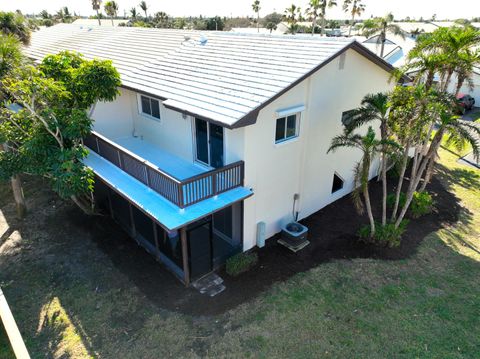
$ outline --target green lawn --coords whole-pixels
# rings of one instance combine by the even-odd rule
[[[87,239],[77,240],[66,230],[64,241],[53,240],[47,236],[55,214],[63,208],[60,202],[37,200],[36,209],[19,231],[3,229],[0,217],[0,283],[9,301],[33,358],[76,358],[92,357],[113,358],[183,358],[206,357],[303,358],[321,357],[348,358],[473,358],[480,354],[480,171],[457,164],[455,155],[442,150],[439,174],[446,187],[459,198],[464,209],[458,224],[427,236],[415,255],[405,260],[389,261],[370,259],[334,260],[277,285],[256,299],[217,317],[193,317],[175,313],[159,308],[142,294],[132,281]],[[0,199],[0,205],[6,218],[11,218],[13,207]],[[34,187],[26,194],[30,198],[40,198],[46,191],[36,191]],[[8,195],[6,188],[0,189],[1,196]],[[0,357],[9,355],[0,349]]]

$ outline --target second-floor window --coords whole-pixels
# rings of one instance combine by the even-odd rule
[[[140,109],[141,113],[145,115],[153,118],[159,120],[160,118],[160,104],[159,100],[149,97],[142,95],[140,97]]]
[[[297,113],[285,117],[277,118],[276,122],[275,143],[280,143],[294,138],[298,136],[298,130],[299,114]]]

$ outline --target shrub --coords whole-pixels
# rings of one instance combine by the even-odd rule
[[[373,237],[371,237],[370,233],[370,225],[366,225],[361,227],[358,232],[359,237],[363,240],[377,245],[381,245],[389,247],[399,247],[401,240],[401,238],[405,231],[408,224],[408,219],[401,222],[400,226],[396,229],[394,223],[387,223],[385,226],[380,223],[376,223],[376,229],[375,233]]]
[[[226,273],[232,276],[236,276],[248,270],[258,262],[258,257],[257,253],[251,252],[247,252],[243,253],[240,253],[233,256],[228,259],[226,263]]]
[[[392,193],[387,196],[387,206],[389,209],[393,209],[394,205],[395,205],[396,195],[395,193]],[[406,201],[406,197],[405,193],[401,192],[400,195],[399,204],[399,208],[401,208],[405,205]]]
[[[414,192],[412,201],[410,207],[411,214],[413,218],[418,218],[424,215],[432,212],[433,204],[433,200],[431,195],[428,192],[424,191],[422,192]]]

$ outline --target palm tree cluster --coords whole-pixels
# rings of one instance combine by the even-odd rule
[[[360,107],[347,113],[343,120],[345,132],[333,138],[329,152],[345,147],[358,149],[363,156],[354,169],[355,177],[354,184],[356,189],[353,193],[354,203],[361,214],[365,208],[369,221],[369,238],[380,240],[375,234],[385,232],[385,227],[397,232],[397,240],[405,226],[405,217],[416,194],[424,192],[431,179],[440,146],[444,141],[460,150],[469,144],[476,159],[480,154],[480,128],[475,124],[461,119],[455,112],[456,98],[452,95],[434,88],[428,89],[423,83],[412,87],[397,86],[392,92],[367,95],[363,100]],[[369,190],[369,176],[376,158],[380,161],[380,177],[382,184],[381,220],[377,222],[374,217]],[[387,200],[388,196],[387,173],[389,167],[396,164],[399,175],[393,194],[394,203],[390,216],[387,212]],[[379,139],[373,126],[379,125]],[[368,123],[369,127],[365,134],[361,132]],[[409,177],[405,176],[409,168]]]
[[[415,83],[425,83],[426,88],[430,88],[434,86],[435,77],[440,78],[437,87],[440,91],[448,91],[452,85],[456,96],[464,85],[473,86],[472,78],[475,66],[480,66],[480,32],[471,26],[466,26],[456,26],[448,28],[440,28],[429,34],[423,34],[418,37],[416,47],[409,53],[407,63],[402,69],[402,73],[413,73]],[[456,79],[455,83],[451,82]]]
[[[311,31],[312,35],[315,34],[317,27],[317,21],[319,18],[321,22],[320,27],[320,33],[322,36],[325,32],[326,22],[326,13],[327,9],[337,6],[338,2],[335,0],[309,0],[308,6],[305,12],[306,17],[312,22]],[[303,20],[301,8],[293,4],[284,10],[284,20],[288,23],[289,27],[288,33],[296,33],[299,29],[298,22]],[[349,36],[351,35],[351,31],[355,21],[355,17],[360,16],[365,10],[365,6],[361,0],[344,0],[342,8],[347,13],[351,15],[350,27],[349,32]]]
[[[0,33],[7,35],[11,34],[18,38],[23,44],[28,44],[30,40],[30,35],[31,31],[28,25],[28,23],[25,17],[19,13],[7,12],[0,12]]]
[[[391,13],[384,17],[379,17],[372,19],[365,20],[362,25],[362,30],[363,36],[369,38],[373,36],[378,36],[377,44],[381,46],[380,53],[380,57],[383,58],[384,54],[384,50],[386,41],[386,37],[387,33],[391,33],[395,35],[399,36],[404,39],[406,33],[397,25],[393,23],[394,18]]]

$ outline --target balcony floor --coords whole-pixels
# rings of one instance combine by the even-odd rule
[[[148,161],[170,175],[180,180],[183,180],[208,171],[208,169],[189,161],[176,156],[145,140],[133,137],[127,137],[114,140],[114,142]]]

